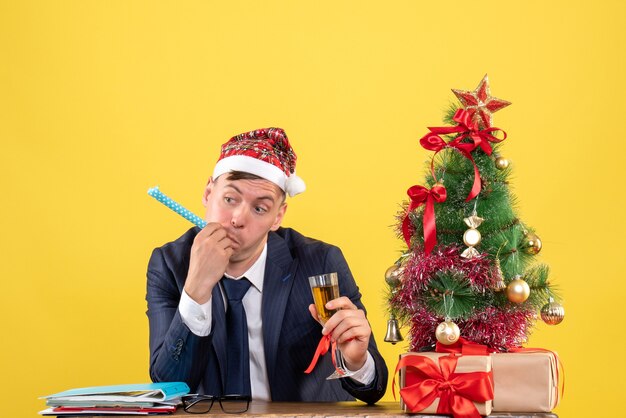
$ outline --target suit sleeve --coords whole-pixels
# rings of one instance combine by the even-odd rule
[[[387,367],[383,358],[377,348],[373,333],[372,333],[369,343],[368,351],[374,359],[375,367],[375,379],[368,385],[363,385],[349,378],[340,379],[343,388],[354,397],[369,404],[373,404],[380,400],[386,391],[388,375]],[[340,294],[348,297],[358,308],[363,310],[367,313],[364,306],[361,301],[361,295],[346,261],[340,249],[333,246],[328,252],[325,263],[326,266],[324,271],[338,271],[339,279]]]
[[[146,298],[148,307],[147,314],[149,321],[150,357],[150,375],[153,382],[172,381],[185,381],[194,392],[197,387],[207,366],[209,349],[211,342],[211,335],[203,337],[198,336],[191,332],[183,322],[178,308],[183,282],[178,285],[174,273],[169,269],[162,250],[158,248],[153,251],[149,262],[147,274],[147,293]]]

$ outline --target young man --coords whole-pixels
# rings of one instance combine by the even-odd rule
[[[387,382],[387,368],[376,346],[355,281],[340,250],[336,247],[305,237],[292,229],[279,227],[287,209],[286,194],[291,196],[305,191],[304,182],[294,174],[296,157],[283,130],[278,128],[268,128],[237,135],[222,146],[222,152],[203,194],[207,225],[204,229],[192,228],[177,240],[154,250],[148,266],[147,296],[150,331],[150,373],[153,381],[186,381],[194,392],[215,395],[240,394],[251,395],[253,399],[280,401],[340,401],[358,399],[373,404],[383,396]],[[341,297],[328,302],[327,309],[340,309],[322,327],[318,321],[307,277],[337,271]],[[328,334],[336,341],[348,369],[357,372],[353,376],[335,380],[324,379],[334,371],[330,354],[322,357],[309,375],[304,373],[313,357],[321,337]]]

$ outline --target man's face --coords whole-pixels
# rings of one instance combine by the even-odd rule
[[[203,198],[203,203],[206,209],[205,218],[206,222],[215,222],[220,224],[226,229],[228,236],[233,242],[234,252],[230,259],[230,264],[252,264],[261,253],[269,232],[279,228],[286,210],[286,205],[283,192],[272,182],[262,179],[246,180],[248,179],[229,180],[227,175],[222,175],[218,179],[210,181],[205,190]]]

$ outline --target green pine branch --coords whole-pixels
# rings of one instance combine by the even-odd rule
[[[523,278],[528,284],[531,290],[529,298],[526,302],[537,309],[539,309],[549,301],[549,296],[560,302],[561,298],[557,292],[557,289],[549,283],[549,267],[544,264],[536,264],[528,269],[523,276]]]
[[[467,318],[471,316],[475,310],[489,302],[483,298],[477,296],[472,289],[469,282],[461,272],[451,270],[437,272],[428,285],[428,290],[422,295],[424,303],[427,307],[441,317],[460,318]]]

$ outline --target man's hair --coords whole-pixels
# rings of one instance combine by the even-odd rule
[[[239,180],[264,180],[269,181],[257,175],[242,171],[238,171],[234,170],[222,175],[217,178],[224,176],[228,180],[234,181]],[[286,199],[286,194],[277,184],[271,183],[275,186],[282,196],[283,203]],[[215,182],[218,179],[214,179]]]
[[[226,174],[226,178],[233,181],[238,180],[264,180],[264,178],[254,174],[242,171],[231,171],[227,173]]]

